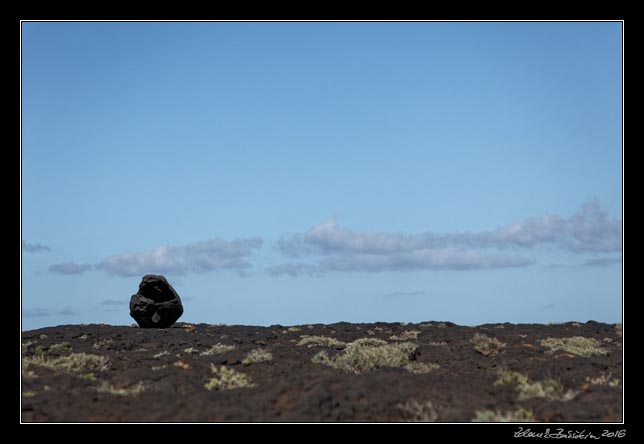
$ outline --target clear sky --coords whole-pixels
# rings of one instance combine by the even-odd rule
[[[270,325],[307,323],[444,320],[466,325],[498,322],[620,321],[622,290],[622,23],[32,23],[22,24],[22,329],[61,324],[95,323],[132,324],[127,304],[144,274],[164,274],[184,300],[184,322]]]

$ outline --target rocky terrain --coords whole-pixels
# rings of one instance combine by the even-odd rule
[[[103,325],[66,325],[26,331],[22,335],[22,422],[402,422],[406,421],[451,422],[620,422],[622,417],[622,326],[591,321],[584,324],[490,324],[473,327],[459,326],[448,322],[352,324],[347,323],[260,327],[178,323],[164,329]]]

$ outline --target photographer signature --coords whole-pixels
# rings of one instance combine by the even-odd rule
[[[514,433],[514,438],[534,438],[557,439],[590,439],[613,438],[624,438],[627,430],[623,429],[615,431],[605,430],[598,436],[592,432],[588,432],[585,430],[566,430],[563,428],[558,428],[553,431],[549,428],[542,432],[533,431],[529,428],[518,427],[518,431]]]

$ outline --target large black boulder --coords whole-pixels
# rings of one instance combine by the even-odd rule
[[[141,328],[165,328],[169,327],[176,322],[183,313],[183,307],[179,296],[172,286],[168,282],[164,276],[156,275],[145,275],[140,283],[138,292],[131,297],[130,304],[130,314]]]

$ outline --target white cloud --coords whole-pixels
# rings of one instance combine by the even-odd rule
[[[96,267],[118,276],[136,276],[153,273],[166,274],[174,274],[199,273],[217,270],[231,270],[243,275],[248,269],[252,268],[252,264],[246,260],[254,250],[261,248],[263,239],[257,237],[227,241],[219,238],[215,238],[182,246],[161,246],[151,250],[142,252],[128,252],[109,256],[100,261]]]
[[[47,246],[36,243],[30,243],[23,240],[22,243],[22,250],[29,253],[49,251],[51,251],[49,247]]]
[[[575,252],[587,252],[600,253],[621,252],[622,248],[622,221],[616,218],[610,219],[608,213],[602,209],[600,204],[597,199],[585,204],[567,220],[567,238],[563,240],[564,246]]]
[[[318,266],[297,262],[295,263],[286,263],[268,267],[264,270],[271,276],[288,275],[292,277],[298,277],[303,275],[316,276],[321,276],[325,271]]]
[[[126,300],[106,299],[100,304],[104,306],[115,305],[122,306],[127,304],[130,301]]]
[[[587,260],[583,265],[588,266],[606,267],[608,266],[620,264],[622,263],[622,257],[608,257],[606,258],[595,258]]]
[[[597,199],[584,204],[567,219],[556,215],[546,214],[528,219],[521,223],[509,224],[490,233],[483,233],[477,236],[481,246],[514,247],[531,247],[548,244],[552,245],[560,249],[576,253],[601,253],[620,252],[622,247],[621,241],[622,235],[621,220],[614,218],[610,218]]]
[[[496,254],[489,250],[506,250],[527,251],[536,247],[547,246],[576,253],[601,253],[621,251],[621,221],[616,218],[611,219],[596,199],[585,204],[568,218],[548,213],[519,222],[506,225],[490,231],[438,234],[428,231],[417,234],[391,233],[364,230],[360,231],[350,230],[340,226],[334,218],[327,220],[304,233],[280,240],[274,247],[287,257],[313,256],[319,260],[314,266],[319,270],[334,271],[373,271],[438,269],[459,270],[519,267],[534,264],[535,260],[516,254]],[[301,263],[283,264],[273,270],[272,275],[287,274],[298,277],[306,268]]]
[[[327,254],[346,251],[356,253],[378,254],[452,247],[489,248],[528,248],[548,244],[574,252],[621,252],[621,221],[615,218],[611,219],[596,199],[585,204],[568,219],[547,213],[540,216],[529,218],[522,222],[509,224],[493,230],[476,233],[458,233],[436,234],[430,231],[418,234],[382,233],[371,231],[351,231],[339,226],[334,217],[312,228],[303,235],[296,235],[287,240],[280,240],[275,247],[285,255],[291,257],[313,253]]]
[[[446,248],[448,249],[424,249],[384,254],[342,254],[324,258],[320,262],[324,269],[335,271],[368,271],[373,272],[384,271],[439,270],[462,270],[519,267],[533,264],[535,260],[515,255],[500,255],[486,254],[470,250]]]
[[[34,307],[36,308],[24,309],[22,313],[25,318],[49,317],[54,314],[65,316],[74,316],[77,314],[68,307],[63,308],[59,310],[50,310],[38,307]]]
[[[77,264],[72,261],[68,262],[56,264],[49,267],[49,271],[54,273],[66,275],[75,275],[80,274],[93,268],[91,264]]]
[[[23,316],[27,318],[44,317],[50,316],[50,312],[47,310],[40,308],[33,308],[29,309],[24,309],[23,312]]]

